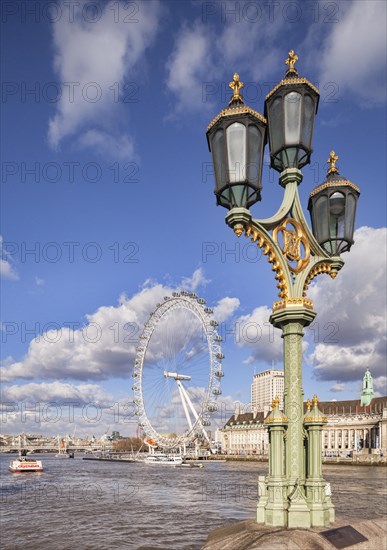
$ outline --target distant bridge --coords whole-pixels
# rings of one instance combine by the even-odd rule
[[[111,451],[111,447],[100,445],[84,446],[86,445],[72,445],[67,448],[67,451],[72,452],[94,452]],[[58,445],[39,445],[23,444],[22,448],[32,453],[58,453]],[[19,445],[2,445],[0,448],[0,453],[6,453],[19,452]]]

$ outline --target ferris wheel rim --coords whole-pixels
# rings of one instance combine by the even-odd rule
[[[166,296],[163,303],[157,304],[156,308],[150,315],[149,319],[144,325],[144,329],[139,339],[139,343],[136,352],[133,376],[135,381],[133,386],[134,394],[134,401],[138,411],[139,423],[147,437],[153,438],[162,447],[175,447],[189,443],[196,437],[198,428],[203,430],[203,422],[207,422],[211,413],[217,410],[215,402],[217,397],[221,392],[220,387],[220,379],[223,375],[222,366],[223,355],[220,344],[222,340],[217,331],[218,323],[212,319],[213,309],[204,306],[205,302],[192,293],[175,293],[171,296]],[[206,336],[207,344],[206,352],[209,357],[209,366],[208,381],[205,393],[201,403],[200,413],[191,427],[178,436],[174,437],[168,437],[160,433],[154,428],[146,410],[143,392],[143,377],[146,352],[155,329],[164,316],[172,311],[183,309],[190,311],[199,321]]]

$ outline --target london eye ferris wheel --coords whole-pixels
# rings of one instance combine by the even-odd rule
[[[182,291],[165,297],[163,303],[157,305],[144,326],[136,352],[133,376],[133,384],[134,400],[139,418],[139,424],[145,435],[160,447],[173,448],[184,446],[196,439],[204,438],[210,444],[206,428],[211,424],[210,417],[217,409],[216,399],[221,394],[220,381],[224,374],[222,370],[222,361],[224,357],[221,348],[222,339],[217,330],[218,324],[213,318],[213,310],[206,306],[205,301],[192,292]]]

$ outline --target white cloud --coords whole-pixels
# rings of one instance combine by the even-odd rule
[[[338,384],[334,384],[330,389],[330,391],[336,393],[336,392],[340,392],[344,391],[345,387],[345,384],[341,383],[336,383]]]
[[[18,274],[14,268],[10,263],[9,261],[2,259],[0,259],[0,274],[2,278],[10,280],[16,280],[20,279]]]
[[[87,148],[89,147],[95,150],[101,155],[106,154],[110,157],[121,160],[133,159],[137,158],[135,151],[133,138],[125,134],[118,136],[113,136],[107,132],[94,129],[87,131],[81,135],[78,141],[81,148]]]
[[[37,286],[43,286],[45,284],[45,280],[37,276],[35,276],[35,282]]]
[[[340,94],[349,91],[362,100],[364,104],[385,102],[386,96],[386,3],[382,1],[369,1],[365,2],[354,1],[340,3],[341,20],[333,26],[330,33],[326,38],[322,51],[320,66],[321,72],[321,82],[336,82],[340,90]]]
[[[204,277],[204,272],[202,268],[199,268],[194,271],[193,276],[188,278],[184,277],[182,280],[181,286],[182,290],[195,291],[201,286],[206,286],[210,281]]]
[[[57,402],[58,404],[68,402],[75,402],[80,406],[90,403],[95,403],[106,406],[111,404],[112,400],[112,396],[106,393],[100,386],[93,384],[80,384],[76,385],[55,381],[48,383],[30,383],[19,385],[4,386],[2,394],[2,402],[23,402],[29,405],[34,405],[41,402]]]
[[[229,319],[235,312],[239,308],[240,304],[240,299],[236,298],[225,297],[218,302],[214,309],[214,318],[220,323],[225,321]]]
[[[19,274],[11,263],[12,261],[9,254],[3,245],[4,241],[2,236],[0,234],[0,252],[1,256],[0,263],[0,277],[6,279],[15,281],[19,279]]]
[[[180,32],[176,40],[175,47],[167,63],[168,76],[167,81],[167,88],[177,97],[176,111],[179,113],[187,108],[192,110],[203,109],[202,88],[202,84],[211,80],[218,74],[211,51],[214,44],[210,38],[210,34],[205,26],[197,22],[191,28],[184,26]]]
[[[386,373],[386,288],[385,280],[386,268],[386,244],[387,228],[374,229],[369,227],[362,227],[355,232],[355,243],[350,252],[343,257],[346,263],[335,280],[323,276],[319,277],[309,291],[309,297],[314,301],[315,309],[318,313],[315,323],[318,342],[310,358],[314,363],[315,374],[318,379],[342,382],[361,379],[367,366],[375,377],[383,377]]]
[[[245,0],[240,2],[223,2],[221,10],[239,10],[239,17],[228,17],[219,25],[213,24],[211,17],[204,23],[198,20],[190,24],[186,23],[177,35],[173,49],[167,64],[167,88],[176,97],[175,113],[209,110],[213,110],[215,102],[226,103],[226,94],[231,94],[228,85],[235,71],[239,72],[242,81],[247,84],[249,75],[255,81],[265,78],[271,74],[280,56],[278,50],[278,35],[285,24],[285,17],[275,16],[268,24],[268,14],[259,18],[253,13],[254,7],[251,2]],[[223,82],[219,81],[224,73],[228,80]],[[256,55],[263,50],[266,55]]]
[[[27,354],[19,362],[9,361],[1,368],[2,381],[9,382],[18,379],[103,380],[114,377],[127,377],[131,375],[138,339],[150,314],[155,308],[157,303],[162,303],[165,295],[170,295],[176,289],[156,283],[150,284],[131,297],[120,295],[118,306],[102,306],[93,313],[86,315],[87,323],[82,327],[62,327],[58,330],[51,330],[30,341]],[[175,342],[174,347],[179,350],[179,344],[187,343],[187,338],[192,337],[192,350],[196,346],[197,352],[202,341],[202,329],[198,330],[193,334],[195,327],[191,320],[186,331],[180,330],[175,332],[183,339]],[[195,289],[207,283],[202,270],[196,270],[191,278],[185,278],[184,281],[191,281],[191,288]],[[163,331],[159,330],[151,341],[150,353],[157,348],[158,337],[162,341]],[[183,322],[176,316],[177,322],[177,327]]]
[[[280,330],[273,327],[269,322],[271,311],[267,306],[259,306],[253,310],[250,314],[242,316],[238,318],[235,325],[238,345],[246,348],[251,352],[244,362],[250,364],[257,362],[271,363],[273,361],[282,361],[283,343]]]
[[[152,44],[158,30],[161,8],[158,0],[152,0],[138,4],[137,22],[132,24],[125,21],[128,13],[123,9],[117,9],[117,2],[108,2],[101,11],[101,18],[95,22],[89,22],[82,16],[85,0],[83,0],[74,7],[75,17],[73,21],[63,17],[53,24],[53,35],[55,50],[54,66],[62,86],[62,94],[57,106],[57,111],[49,121],[48,138],[51,146],[56,149],[66,137],[73,136],[80,133],[80,142],[82,146],[95,146],[107,154],[120,158],[123,154],[130,153],[133,146],[132,139],[125,132],[119,134],[120,121],[123,111],[122,96],[126,82],[133,81],[134,71],[144,59],[147,48]],[[123,8],[123,2],[118,5]]]

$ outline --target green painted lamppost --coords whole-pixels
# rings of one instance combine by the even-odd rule
[[[334,509],[322,475],[321,439],[323,426],[326,421],[319,410],[317,396],[313,400],[313,408],[304,413],[304,396],[302,386],[302,347],[303,329],[313,321],[316,315],[312,301],[307,298],[308,285],[317,275],[325,273],[334,278],[345,263],[339,255],[352,247],[357,202],[360,192],[354,184],[339,175],[336,165],[338,158],[332,150],[328,160],[329,166],[326,180],[311,192],[308,205],[312,222],[312,231],[307,224],[298,194],[298,187],[302,180],[301,168],[310,162],[315,116],[318,108],[319,92],[307,79],[299,76],[295,66],[298,58],[292,49],[286,62],[288,66],[285,76],[266,97],[264,116],[245,105],[241,92],[243,85],[236,73],[229,86],[234,91],[229,104],[208,126],[207,137],[213,160],[217,203],[229,210],[225,220],[239,238],[243,234],[256,243],[271,264],[277,284],[279,300],[274,302],[270,322],[282,331],[284,355],[284,411],[279,410],[277,400],[273,404],[273,410],[266,420],[270,440],[269,476],[259,479],[259,500],[257,510],[257,522],[273,526],[308,528],[327,525],[334,520]],[[263,155],[267,139],[270,147],[271,167],[280,173],[279,182],[284,189],[282,204],[274,215],[265,219],[253,219],[249,209],[254,203],[261,200],[261,179]]]

